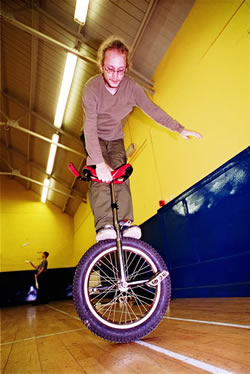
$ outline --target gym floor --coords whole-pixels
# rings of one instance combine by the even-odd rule
[[[217,298],[215,299],[176,299],[171,301],[170,308],[159,327],[146,338],[131,344],[113,344],[100,339],[89,332],[79,319],[71,300],[52,302],[46,305],[34,306],[29,305],[2,308],[1,374],[10,374],[42,373],[51,374],[76,374],[80,373],[93,374],[131,374],[191,373],[250,374],[250,298]]]

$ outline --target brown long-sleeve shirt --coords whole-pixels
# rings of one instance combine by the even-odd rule
[[[104,79],[101,74],[90,79],[85,85],[83,97],[83,107],[85,114],[84,132],[86,145],[86,149],[88,154],[87,165],[95,165],[104,161],[99,143],[99,138],[109,141],[120,139],[124,137],[122,129],[121,120],[129,114],[135,106],[139,107],[150,117],[158,123],[174,131],[181,132],[184,127],[182,126],[148,98],[143,89],[132,79],[126,76],[122,80],[116,93],[113,96],[105,87]]]

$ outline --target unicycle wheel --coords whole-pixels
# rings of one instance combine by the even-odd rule
[[[161,321],[169,305],[171,294],[171,284],[169,276],[154,286],[148,283],[156,273],[167,270],[165,263],[159,254],[149,245],[143,241],[130,238],[123,238],[123,247],[124,266],[128,285],[125,289],[119,284],[118,267],[116,253],[117,249],[115,240],[105,240],[94,245],[83,255],[76,269],[73,285],[73,296],[76,309],[82,321],[91,332],[106,340],[119,343],[125,343],[134,341],[148,335]]]

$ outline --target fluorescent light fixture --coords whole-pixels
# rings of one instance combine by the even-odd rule
[[[59,135],[55,134],[52,137],[53,144],[51,144],[50,149],[49,157],[48,159],[46,173],[49,175],[51,175],[53,169],[55,157],[57,148],[57,144],[59,139]]]
[[[49,183],[50,183],[49,179],[46,178],[44,181],[44,186],[42,191],[41,202],[45,203],[47,198],[48,190]]]
[[[76,4],[74,18],[75,21],[80,24],[83,25],[85,24],[88,8],[89,4],[89,0],[76,0]]]
[[[73,54],[68,52],[67,55],[62,83],[57,106],[56,113],[54,121],[54,125],[58,128],[61,128],[65,109],[69,93],[69,92],[73,78],[74,73],[77,60],[77,56]]]

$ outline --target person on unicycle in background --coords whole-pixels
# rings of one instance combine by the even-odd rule
[[[36,274],[34,276],[37,289],[37,299],[35,303],[33,304],[37,304],[48,303],[48,281],[47,276],[48,276],[47,272],[48,266],[48,258],[49,254],[47,251],[43,251],[45,252],[42,252],[42,261],[38,266],[34,265],[31,261],[28,261],[32,267],[36,270]]]
[[[96,172],[98,179],[107,183],[98,183],[93,181],[89,182],[89,198],[92,211],[95,219],[96,237],[97,242],[106,239],[116,239],[116,232],[113,226],[113,218],[110,206],[110,188],[108,183],[112,181],[111,171],[126,163],[126,155],[121,120],[129,114],[135,106],[139,107],[150,117],[158,123],[171,130],[177,132],[186,140],[190,135],[200,139],[202,135],[186,129],[150,100],[140,85],[126,75],[129,68],[129,50],[122,39],[112,36],[103,42],[98,51],[98,62],[101,74],[93,77],[86,83],[83,95],[83,108],[85,113],[84,132],[81,136],[87,152],[87,165],[96,166]],[[119,220],[122,230],[122,236],[140,239],[142,230],[137,226],[133,225],[133,211],[129,180],[116,186],[116,196],[119,209]]]

